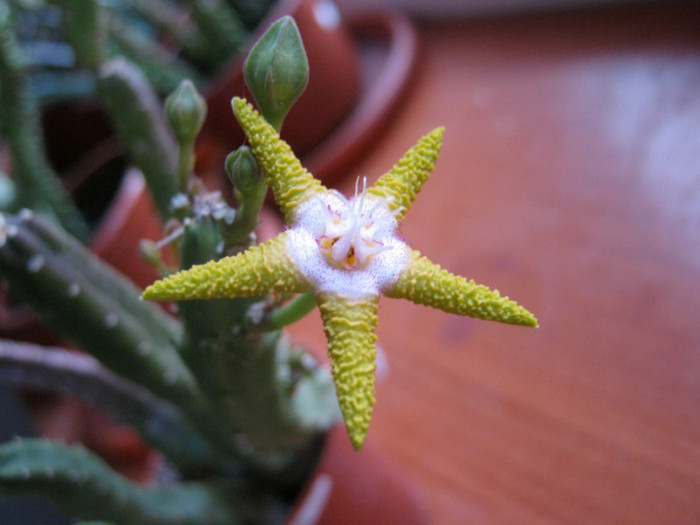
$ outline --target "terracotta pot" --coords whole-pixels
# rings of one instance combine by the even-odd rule
[[[323,140],[343,119],[351,109],[360,92],[360,70],[357,52],[350,35],[333,3],[329,0],[284,0],[278,2],[275,7],[261,23],[249,42],[251,46],[275,20],[285,15],[291,15],[295,20],[302,36],[309,61],[310,75],[308,86],[285,120],[282,133],[297,153],[302,154]],[[212,141],[227,154],[243,141],[243,135],[232,115],[230,99],[234,96],[246,96],[246,91],[242,68],[249,49],[245,49],[230,65],[222,75],[211,83],[207,92],[208,116],[199,141]]]
[[[303,156],[303,162],[315,175],[327,183],[334,182],[350,169],[376,142],[382,130],[400,108],[400,102],[411,86],[416,67],[419,47],[417,31],[409,18],[399,12],[369,12],[354,15],[348,19],[347,23],[358,51],[362,64],[363,88],[352,110],[338,127],[321,142]]]
[[[137,170],[130,169],[126,171],[114,199],[108,208],[89,245],[92,251],[106,262],[118,269],[140,287],[144,287],[154,282],[159,276],[155,268],[141,258],[139,247],[141,240],[148,239],[156,241],[163,238],[163,228],[143,177]]]
[[[399,13],[389,12],[374,12],[353,15],[345,21],[345,27],[328,34],[311,22],[314,2],[309,1],[299,5],[299,24],[310,59],[311,77],[309,86],[286,120],[282,130],[282,137],[289,142],[306,167],[327,184],[331,184],[348,171],[376,140],[391,115],[400,109],[400,101],[410,86],[418,55],[417,31],[409,18]],[[238,62],[229,74],[212,86],[208,96],[210,107],[208,121],[198,143],[198,162],[202,171],[210,174],[206,181],[213,187],[228,188],[221,167],[225,155],[243,143],[244,138],[235,120],[231,118],[230,100],[235,95],[246,94],[241,66]],[[354,93],[357,77],[361,80],[358,93]],[[334,112],[325,109],[330,103]],[[338,58],[329,56],[331,50]]]
[[[138,285],[144,287],[159,278],[155,269],[141,258],[139,248],[140,239],[152,239],[157,240],[163,237],[161,224],[142,176],[133,170],[129,170],[124,175],[118,188],[95,231],[89,246],[94,253],[105,261],[119,270]],[[15,303],[6,289],[0,293],[0,337],[30,341],[42,344],[55,344],[60,340],[27,306],[19,302]]]
[[[352,447],[343,427],[337,426],[329,432],[319,464],[288,519],[285,525],[419,525],[428,523],[428,513],[416,490],[381,458],[370,439],[359,454]]]

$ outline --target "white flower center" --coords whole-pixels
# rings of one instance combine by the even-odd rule
[[[397,236],[396,211],[390,211],[388,204],[390,199],[380,199],[366,194],[366,179],[364,179],[362,193],[358,192],[359,178],[354,197],[349,199],[335,191],[318,194],[301,206],[297,214],[295,224],[289,231],[288,250],[294,261],[307,278],[321,290],[355,296],[378,293],[395,282],[405,269],[408,258],[408,247]]]
[[[364,267],[371,257],[389,248],[376,238],[378,226],[377,221],[386,221],[386,207],[388,200],[377,200],[370,209],[365,209],[366,179],[363,180],[363,192],[358,196],[358,179],[355,190],[355,197],[349,201],[341,193],[333,192],[342,201],[343,206],[334,210],[328,205],[325,232],[318,241],[319,246],[326,255],[330,264],[342,269],[353,269]]]

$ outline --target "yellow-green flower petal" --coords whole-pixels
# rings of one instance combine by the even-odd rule
[[[375,385],[374,374],[376,367],[375,331],[377,324],[378,296],[369,296],[364,299],[352,299],[336,294],[318,294],[317,299],[328,344],[328,349],[332,362],[332,369],[337,395],[348,433],[356,451],[362,447],[369,427],[375,396]]]
[[[143,299],[167,300],[209,299],[239,297],[249,297],[273,293],[300,293],[312,290],[310,286],[290,259],[286,251],[286,232],[274,238],[237,255],[210,262],[181,271],[157,282],[147,288],[143,294]]]
[[[248,103],[243,99],[236,97],[232,100],[233,111],[245,133],[256,158],[265,172],[267,184],[271,187],[277,204],[285,216],[285,221],[289,224],[293,222],[295,209],[305,202],[314,194],[327,191],[318,179],[316,179],[304,168],[287,143],[281,139],[276,130]]]
[[[367,190],[368,194],[383,198],[393,198],[388,204],[390,209],[399,210],[396,216],[398,221],[402,220],[422,186],[433,170],[441,148],[444,128],[440,127],[420,139],[417,144],[408,151],[391,170],[379,178],[375,184]]]
[[[538,323],[534,315],[513,301],[501,296],[497,290],[490,290],[487,286],[478,285],[460,276],[454,275],[412,250],[411,257],[408,267],[391,289],[384,293],[388,297],[409,299],[415,303],[430,306],[451,313],[511,324],[536,327]]]

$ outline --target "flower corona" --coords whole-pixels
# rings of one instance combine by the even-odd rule
[[[359,178],[354,197],[350,199],[333,190],[315,195],[299,208],[292,228],[288,231],[287,250],[299,269],[319,291],[339,293],[351,296],[376,295],[394,283],[405,269],[408,261],[408,248],[397,234],[398,224],[396,217],[398,210],[390,210],[388,204],[393,198],[379,198],[366,194],[366,179],[363,180],[363,191],[358,194]]]

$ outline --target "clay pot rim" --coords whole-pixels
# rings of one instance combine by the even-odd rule
[[[419,39],[415,26],[407,16],[399,12],[385,11],[374,11],[365,13],[358,13],[347,17],[345,21],[355,42],[359,43],[363,38],[373,40],[383,39],[387,41],[385,58],[380,76],[363,88],[352,110],[334,132],[302,158],[305,165],[318,177],[327,181],[336,178],[350,167],[353,163],[372,143],[388,122],[390,115],[398,109],[399,102],[406,94],[411,85],[410,81],[416,71],[417,60],[419,52]],[[361,65],[363,52],[359,51]]]

